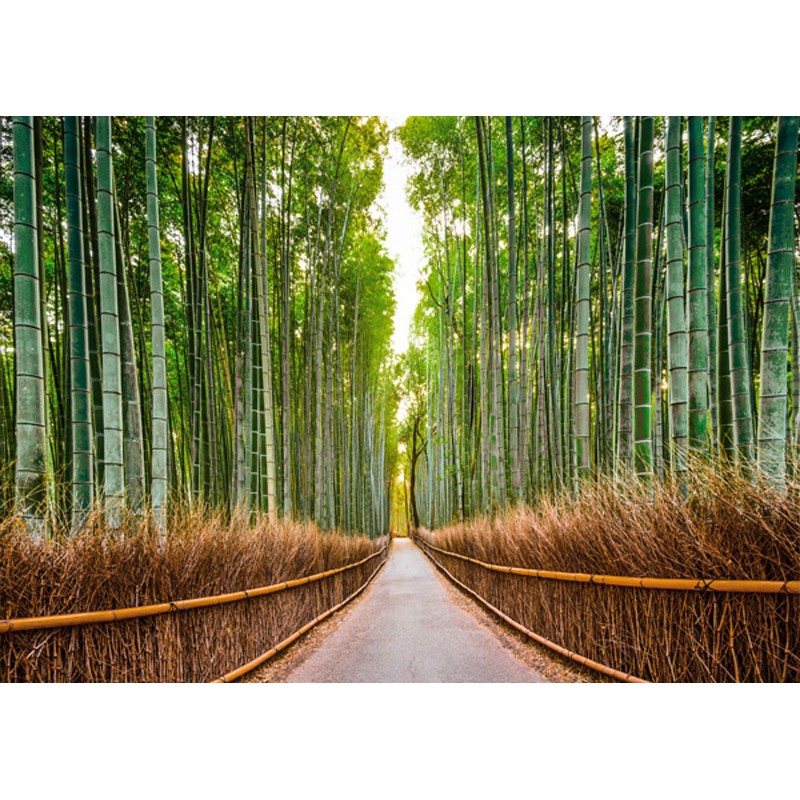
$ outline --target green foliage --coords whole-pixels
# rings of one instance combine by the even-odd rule
[[[327,525],[364,522],[375,491],[375,508],[388,508],[388,490],[397,450],[391,423],[399,398],[393,384],[390,344],[394,306],[392,283],[393,263],[385,252],[383,222],[376,210],[389,131],[380,117],[267,117],[255,121],[254,161],[256,194],[266,179],[266,207],[257,209],[258,238],[263,221],[275,406],[276,442],[282,442],[284,424],[290,426],[290,451],[278,453],[278,473],[295,473],[289,505],[298,516],[307,516],[321,467],[300,444],[315,427],[314,385],[319,373],[324,383],[335,375],[321,411],[331,419],[322,430],[333,513]],[[157,120],[160,234],[169,417],[169,483],[172,502],[194,498],[231,509],[236,421],[237,374],[242,374],[242,314],[246,312],[247,282],[240,279],[247,250],[245,242],[245,125],[242,117],[162,117]],[[143,420],[142,441],[149,478],[152,425],[151,305],[147,231],[144,117],[114,117],[113,126],[114,198],[120,224],[114,236],[127,282]],[[48,407],[53,426],[49,447],[56,475],[69,482],[68,424],[70,409],[67,364],[66,234],[62,119],[42,118],[42,264],[49,324]],[[11,226],[13,222],[10,118],[0,118],[0,348],[12,346]],[[97,272],[96,205],[93,234],[86,225],[90,271]],[[13,397],[0,391],[0,415],[13,421]],[[355,514],[346,485],[359,484],[363,513]],[[281,381],[284,369],[289,370],[289,413],[284,415]],[[288,303],[281,280],[282,253],[288,254]],[[359,465],[347,455],[350,439],[360,437]],[[321,363],[306,345],[321,334]],[[389,521],[385,520],[370,517],[369,532],[378,533]],[[69,514],[69,494],[58,494],[59,513]],[[96,200],[96,188],[84,207],[85,223]],[[3,360],[0,376],[7,386],[9,365]],[[368,486],[370,468],[383,485]],[[0,453],[4,469],[10,459],[4,448]],[[284,354],[284,331],[291,350]],[[91,287],[94,304],[99,287]],[[360,432],[349,430],[356,420]]]
[[[715,118],[714,167],[709,185],[704,177],[705,119],[694,118],[693,209],[690,205],[685,121],[675,117],[671,124],[670,208],[667,213],[667,118],[630,118],[628,152],[632,157],[644,138],[652,143],[652,159],[629,160],[629,195],[626,201],[626,132],[622,117],[593,118],[591,219],[588,239],[589,301],[575,271],[585,258],[577,252],[581,147],[580,117],[514,117],[512,139],[516,227],[515,270],[510,263],[504,118],[442,117],[410,117],[397,133],[414,170],[407,189],[410,202],[424,216],[424,260],[409,352],[403,362],[408,396],[401,435],[406,447],[405,475],[412,455],[418,458],[416,487],[424,525],[441,524],[459,514],[490,510],[497,495],[496,461],[514,464],[517,412],[524,500],[572,485],[578,469],[586,469],[586,420],[575,418],[576,382],[588,380],[591,478],[608,470],[624,473],[633,466],[631,434],[636,427],[636,468],[644,476],[684,465],[687,443],[687,404],[692,414],[691,442],[727,449],[728,411],[736,399],[736,418],[744,454],[753,438],[744,429],[758,419],[755,398],[761,379],[759,343],[763,326],[776,118],[741,117],[741,170],[731,157],[725,135],[731,118]],[[726,175],[733,161],[742,199],[734,220],[737,267],[730,271],[731,253],[724,262]],[[787,432],[798,439],[800,391],[794,382]],[[488,183],[484,199],[479,179],[479,129],[485,131],[483,145]],[[798,353],[798,327],[793,320],[789,347],[792,368]],[[637,304],[633,292],[637,218],[639,233]],[[495,422],[505,431],[499,453],[492,453]],[[502,386],[498,420],[494,376],[499,368]],[[423,449],[412,453],[414,421]],[[588,365],[585,357],[584,320],[588,306]],[[800,189],[795,188],[794,219],[800,219]],[[717,380],[723,388],[730,372],[736,386],[719,394]],[[704,208],[708,185],[714,189],[712,206]],[[634,341],[638,347],[636,377],[632,374]],[[792,293],[792,321],[797,307],[796,282]],[[520,380],[519,410],[512,397]],[[492,313],[500,315],[496,334]],[[467,507],[458,492],[462,483]],[[626,268],[626,234],[630,260]]]

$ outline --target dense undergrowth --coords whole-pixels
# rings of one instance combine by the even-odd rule
[[[686,483],[664,482],[654,488],[640,483],[607,480],[585,485],[579,501],[570,496],[540,501],[535,507],[521,507],[493,519],[483,517],[421,536],[439,547],[494,564],[568,572],[644,577],[786,581],[800,579],[800,485],[790,485],[787,494],[778,493],[758,481],[729,469],[697,468]],[[450,572],[511,617],[537,633],[580,654],[625,672],[653,681],[800,681],[800,596],[657,590],[564,582],[490,572],[478,566],[436,553]]]
[[[236,518],[227,522],[217,515],[193,510],[173,513],[167,542],[161,547],[151,526],[141,520],[129,519],[112,535],[96,515],[78,536],[58,536],[36,544],[18,519],[9,518],[0,524],[0,615],[7,619],[138,606],[244,590],[277,583],[353,563],[381,549],[386,541],[322,532],[312,524]],[[359,567],[315,583],[255,599],[137,620],[0,635],[0,681],[209,681],[255,658],[355,591],[378,565],[375,559]]]

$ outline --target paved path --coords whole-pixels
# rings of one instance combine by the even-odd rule
[[[364,597],[316,651],[286,678],[286,682],[479,682],[483,683],[540,682],[543,678],[514,657],[491,632],[479,624],[470,614],[456,606],[450,598],[434,568],[410,540],[395,539],[390,559]]]

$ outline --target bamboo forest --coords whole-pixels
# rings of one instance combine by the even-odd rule
[[[4,682],[321,681],[798,682],[800,673],[800,345],[798,117],[560,117],[412,116],[128,117],[0,117],[0,676]],[[476,644],[459,643],[454,615],[479,612],[523,654],[493,661]],[[386,186],[400,174],[407,212],[416,220],[418,261],[400,271]],[[385,633],[367,641],[346,631],[363,617]],[[437,666],[415,673],[414,656]],[[319,622],[319,640],[304,635]]]

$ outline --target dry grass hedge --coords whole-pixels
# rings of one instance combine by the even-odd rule
[[[486,517],[421,536],[436,546],[490,563],[536,569],[643,577],[740,579],[747,580],[798,580],[800,574],[800,487],[792,485],[785,496],[732,470],[695,469],[687,501],[684,488],[668,482],[653,489],[634,482],[624,484],[607,480],[586,487],[579,501],[565,497],[542,501],[536,508],[519,508],[493,520]],[[453,575],[521,624],[556,643],[606,665],[651,681],[800,681],[800,596],[671,591],[571,583],[498,573],[437,553],[433,554]]]
[[[166,546],[159,548],[155,534],[145,522],[129,521],[113,536],[95,518],[81,534],[34,544],[18,520],[8,519],[0,524],[0,616],[10,618],[112,609],[220,594],[269,585],[347,565],[380,550],[386,541],[321,532],[311,524],[258,521],[253,525],[243,518],[226,522],[212,514],[182,511],[173,516]],[[370,575],[378,563],[375,559],[359,567],[317,582],[256,599],[126,621],[0,635],[0,680],[35,682],[187,682],[212,680],[264,653],[299,628],[354,592]]]

